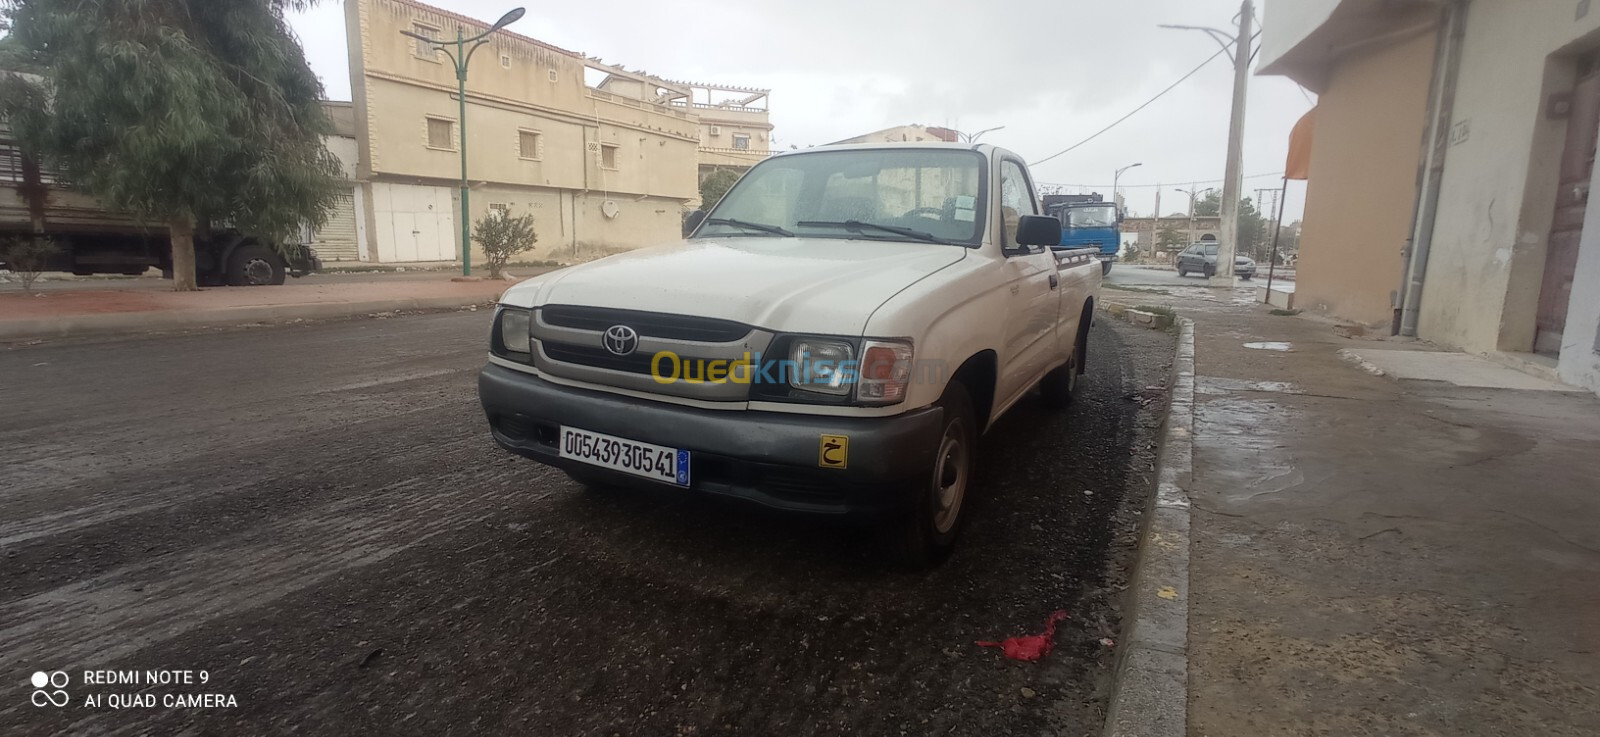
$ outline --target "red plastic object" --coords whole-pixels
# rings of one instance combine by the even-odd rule
[[[1005,656],[1010,659],[1027,662],[1036,662],[1053,650],[1056,624],[1068,616],[1065,610],[1057,610],[1050,615],[1046,622],[1044,632],[1037,635],[1027,635],[1009,638],[1002,642],[982,641],[976,642],[978,646],[1000,648]]]

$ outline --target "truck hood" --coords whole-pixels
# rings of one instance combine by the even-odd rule
[[[618,308],[731,320],[778,332],[804,332],[860,336],[874,310],[904,288],[964,258],[968,249],[958,246],[888,241],[765,237],[700,239],[628,252],[534,278],[508,289],[500,302],[525,308],[553,304]]]

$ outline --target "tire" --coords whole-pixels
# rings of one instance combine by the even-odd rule
[[[280,285],[284,283],[287,269],[286,264],[280,255],[265,246],[255,243],[247,243],[236,248],[230,256],[226,269],[226,284],[234,286],[247,286]]]
[[[927,479],[916,489],[910,507],[897,516],[889,536],[892,557],[896,563],[906,568],[921,569],[937,563],[947,557],[959,534],[964,518],[962,514],[974,474],[977,433],[975,414],[969,392],[963,384],[952,381],[937,404],[944,410],[943,431],[937,441]]]
[[[1178,276],[1181,278],[1186,278],[1188,274],[1187,270],[1180,267],[1178,270]]]
[[[1208,266],[1203,267],[1202,272],[1203,277],[1208,279],[1213,277],[1215,273],[1214,267]]]
[[[1068,362],[1046,374],[1039,385],[1045,406],[1058,409],[1070,406],[1076,397],[1081,381],[1079,362],[1080,352],[1076,346]]]

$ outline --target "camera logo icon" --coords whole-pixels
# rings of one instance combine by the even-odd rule
[[[48,673],[40,670],[32,674],[31,681],[34,690],[31,696],[31,701],[34,706],[39,707],[48,706],[63,707],[69,703],[69,695],[64,689],[70,682],[70,676],[65,671],[56,671]]]

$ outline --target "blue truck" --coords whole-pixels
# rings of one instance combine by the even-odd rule
[[[1121,243],[1120,228],[1123,216],[1116,204],[1102,201],[1100,195],[1057,195],[1044,197],[1045,213],[1062,221],[1062,237],[1060,247],[1065,249],[1088,248],[1097,248],[1103,274],[1108,274],[1117,258]]]

